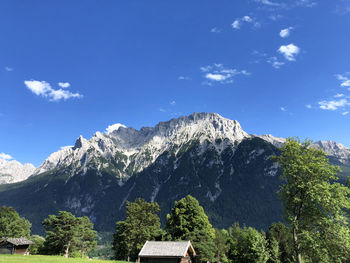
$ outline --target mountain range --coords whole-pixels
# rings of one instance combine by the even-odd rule
[[[33,233],[42,233],[41,221],[49,214],[62,210],[70,211],[79,216],[86,215],[94,222],[97,230],[109,232],[113,231],[116,221],[124,218],[126,202],[141,197],[148,201],[157,201],[161,208],[161,220],[165,221],[165,214],[169,212],[174,202],[189,193],[200,201],[214,226],[219,227],[228,227],[235,221],[251,226],[266,229],[272,222],[282,220],[281,206],[276,193],[281,183],[279,178],[280,168],[269,158],[273,155],[277,155],[285,140],[268,135],[254,135],[246,133],[237,121],[227,119],[215,113],[194,113],[194,114],[159,123],[154,127],[144,127],[138,130],[118,124],[105,133],[97,132],[88,140],[80,136],[76,141],[74,146],[65,147],[59,151],[52,154],[38,167],[30,171],[30,178],[20,177],[17,169],[12,175],[12,179],[3,180],[0,189],[0,205],[10,205],[15,207],[20,214],[28,218],[33,224]],[[327,153],[332,163],[340,165],[344,172],[340,176],[342,180],[350,174],[350,150],[339,143],[328,141],[320,141],[313,144]],[[0,162],[0,175],[3,169]],[[27,179],[17,183],[21,179]]]

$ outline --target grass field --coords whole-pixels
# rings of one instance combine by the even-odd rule
[[[61,256],[50,256],[32,255],[28,256],[16,255],[0,255],[0,263],[64,263],[89,263],[87,262],[96,263],[127,263],[123,261],[103,260],[95,260],[76,258],[68,258],[68,259]]]

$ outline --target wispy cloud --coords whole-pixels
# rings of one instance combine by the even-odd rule
[[[272,6],[276,6],[274,7],[281,6],[281,3],[274,2],[267,0],[255,0],[258,2],[265,5]]]
[[[203,84],[207,84],[218,83],[224,84],[233,83],[234,79],[235,76],[240,75],[248,75],[252,74],[245,70],[239,70],[232,68],[227,68],[222,65],[224,64],[212,64],[214,65],[210,65],[202,67],[199,69],[205,74],[204,76],[207,81]]]
[[[244,24],[252,24],[255,28],[260,27],[260,23],[255,20],[255,19],[247,15],[240,18],[235,19],[233,23],[231,24],[232,28],[233,28],[237,30],[241,29],[241,26]]]
[[[343,99],[333,100],[324,100],[317,103],[319,104],[321,109],[325,110],[329,110],[334,111],[340,108],[343,108],[350,105],[350,102],[345,98],[341,98]]]
[[[6,160],[10,160],[14,158],[10,155],[2,152],[0,154],[0,159]]]
[[[215,27],[211,29],[210,32],[213,33],[221,33],[222,31],[222,29]]]
[[[297,46],[293,44],[288,44],[290,45],[282,45],[278,50],[278,52],[282,54],[287,60],[291,61],[295,61],[295,56],[299,54],[300,50],[301,49]]]
[[[176,105],[176,101],[171,101],[170,104],[171,106],[175,106]]]
[[[191,78],[187,76],[180,76],[179,75],[178,80],[191,80]]]
[[[350,75],[350,73],[348,72],[343,75],[344,74],[337,74],[335,75],[337,79],[341,82],[340,85],[342,87],[350,87],[350,80],[348,76]]]
[[[126,126],[122,124],[118,123],[112,125],[110,125],[107,127],[105,133],[109,134],[116,130],[117,130],[121,127],[126,128]]]
[[[280,37],[285,38],[289,37],[291,32],[291,30],[295,29],[292,27],[287,27],[289,28],[282,29],[279,34],[280,34]]]
[[[280,110],[284,112],[288,110],[284,107],[280,107]]]
[[[305,105],[306,108],[311,109],[313,107],[309,104]]]
[[[5,69],[7,72],[10,72],[14,70],[13,68],[6,66]]]
[[[271,64],[272,66],[273,67],[277,69],[278,69],[285,64],[285,63],[278,60],[277,57],[273,56],[274,57],[271,57],[267,59],[267,63]]]
[[[84,96],[78,93],[73,93],[67,90],[60,89],[56,89],[52,88],[50,84],[48,82],[44,81],[31,80],[27,80],[23,82],[29,90],[36,95],[42,97],[47,98],[51,101],[55,101],[66,100],[72,98],[81,98]],[[68,84],[63,82],[64,86]]]
[[[350,114],[348,113],[350,112],[346,111],[341,114],[344,116]]]
[[[313,0],[285,0],[281,1],[261,0],[255,0],[255,2],[259,3],[269,8],[271,9],[269,10],[284,9],[290,9],[298,7],[313,7],[317,5],[317,2]]]

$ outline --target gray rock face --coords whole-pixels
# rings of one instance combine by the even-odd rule
[[[13,183],[18,182],[25,180],[31,175],[32,175],[35,169],[34,165],[28,163],[26,164],[22,164],[19,162],[14,160],[8,161],[9,160],[0,159],[0,185],[3,184]]]

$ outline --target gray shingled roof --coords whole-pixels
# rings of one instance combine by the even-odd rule
[[[23,237],[19,238],[4,238],[0,240],[0,243],[7,242],[8,242],[16,246],[23,245],[29,245],[33,244],[33,242]]]
[[[190,247],[194,254],[196,254],[195,253],[190,241],[147,241],[144,245],[139,254],[139,257],[148,257],[146,256],[153,257],[185,257],[187,252]]]

